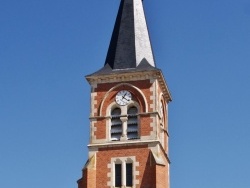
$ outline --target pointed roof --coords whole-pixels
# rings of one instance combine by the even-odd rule
[[[156,69],[155,67],[155,63],[150,40],[145,17],[142,2],[142,0],[121,0],[121,1],[114,28],[109,47],[105,63],[103,68],[91,75],[105,74],[116,73],[120,71],[135,71],[152,70]]]

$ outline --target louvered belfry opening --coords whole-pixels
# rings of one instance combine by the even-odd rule
[[[128,139],[138,139],[138,109],[134,106],[132,107],[130,107],[127,111],[128,118],[127,127],[127,135]]]
[[[112,141],[116,141],[120,140],[120,138],[122,135],[122,121],[120,120],[121,114],[121,110],[120,108],[116,108],[111,111],[111,139]]]

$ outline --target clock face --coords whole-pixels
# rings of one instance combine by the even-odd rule
[[[129,91],[125,90],[123,90],[119,91],[116,95],[116,100],[117,104],[121,105],[124,106],[122,105],[127,105],[130,101],[132,97],[131,93]]]

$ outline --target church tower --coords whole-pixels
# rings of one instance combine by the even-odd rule
[[[160,69],[156,68],[142,3],[142,0],[121,0],[119,9],[104,66],[98,72],[85,76],[91,87],[90,131],[90,137],[88,159],[83,169],[82,178],[78,180],[78,188],[169,188],[169,173],[168,140],[169,136],[168,131],[168,104],[171,100],[171,96],[165,80]]]

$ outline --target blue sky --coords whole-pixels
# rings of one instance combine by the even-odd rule
[[[119,0],[23,0],[0,0],[0,164],[0,187],[51,188],[58,187],[62,188],[77,187],[76,180],[81,177],[81,170],[87,158],[87,147],[89,136],[89,112],[90,88],[84,76],[97,70],[103,66],[119,4]],[[153,0],[144,0],[146,15],[157,66],[162,69],[171,91],[173,99],[169,107],[170,150],[171,168],[171,188],[250,188],[250,99],[250,0]]]

